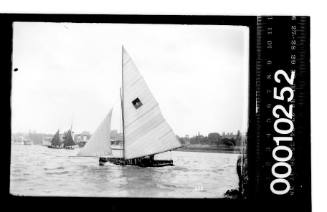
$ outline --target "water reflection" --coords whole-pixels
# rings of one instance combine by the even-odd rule
[[[121,177],[126,180],[126,184],[122,186],[122,189],[126,190],[129,196],[139,197],[143,197],[148,196],[146,197],[156,196],[156,191],[158,190],[156,182],[156,175],[157,171],[156,171],[151,167],[145,168],[133,166],[126,166],[121,168]]]

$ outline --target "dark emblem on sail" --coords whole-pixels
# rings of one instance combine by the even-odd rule
[[[143,105],[141,101],[140,102],[139,98],[137,98],[133,100],[132,103],[135,108],[136,109],[137,109]]]

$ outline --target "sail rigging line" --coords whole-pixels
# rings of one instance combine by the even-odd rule
[[[122,114],[121,116],[122,111],[122,107],[121,96],[121,92],[122,92],[120,87],[120,103],[121,103],[120,107],[121,105],[120,109],[119,113],[120,111],[119,115],[120,119],[119,117],[119,133],[122,134],[122,129],[123,131],[122,126]]]
[[[172,151],[175,149],[169,149],[171,150],[166,150],[154,153],[155,154],[152,154],[148,155],[150,154],[145,154],[137,157],[135,158],[129,158],[132,159],[140,158],[152,155],[155,155],[168,152],[168,151]],[[178,148],[174,148],[176,149],[180,148],[179,146]]]
[[[172,155],[172,151],[170,149],[169,154],[169,158],[172,159],[173,158]]]
[[[72,114],[72,117],[70,130],[72,131],[73,124],[74,114]]]

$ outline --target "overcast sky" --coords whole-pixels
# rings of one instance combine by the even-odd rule
[[[114,104],[113,128],[119,129],[119,91],[121,84],[121,49],[123,45],[132,58],[159,104],[164,116],[177,135],[184,136],[185,134],[194,135],[198,132],[205,134],[212,132],[227,132],[246,131],[247,126],[248,100],[248,47],[249,33],[247,27],[240,26],[194,25],[154,25],[132,24],[84,24],[62,23],[31,23],[20,22],[14,23],[13,56],[13,68],[18,68],[18,72],[13,72],[11,104],[12,108],[12,132],[26,132],[31,129],[39,132],[54,133],[58,128],[62,131],[69,128],[73,119],[73,131],[78,132],[85,130],[93,132],[109,111],[110,107]]]

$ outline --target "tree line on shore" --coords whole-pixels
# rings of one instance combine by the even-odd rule
[[[232,133],[224,133],[220,134],[216,132],[209,133],[208,135],[201,135],[199,132],[197,135],[191,136],[191,137],[187,135],[183,137],[177,136],[177,137],[183,145],[207,145],[214,146],[237,147],[242,145],[242,138],[245,136],[241,134],[238,130],[236,134]],[[42,141],[44,137],[54,136],[52,134],[48,134],[32,132],[29,132],[27,135],[32,140],[34,144],[42,144]],[[23,133],[14,133],[15,136],[23,135],[27,136]]]
[[[216,132],[209,133],[207,136],[202,135],[199,133],[196,135],[191,137],[187,135],[183,137],[181,137],[177,136],[180,141],[183,145],[195,145],[193,144],[202,145],[219,146],[234,147],[241,146],[242,144],[242,136],[239,130],[238,130],[236,134],[230,133],[224,133],[220,134]]]

